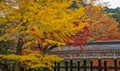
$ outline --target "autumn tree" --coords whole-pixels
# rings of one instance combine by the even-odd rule
[[[106,12],[111,15],[109,16],[117,19],[116,20],[118,23],[119,21],[119,28],[120,26],[120,17],[119,19],[120,15],[120,7],[118,7],[114,9],[108,8],[106,8]]]
[[[119,25],[117,21],[116,22],[115,18],[112,18],[108,16],[105,12],[105,8],[101,6],[86,6],[85,10],[85,14],[86,13],[84,18],[89,19],[90,19],[89,24],[90,24],[89,27],[91,28],[89,28],[91,35],[92,36],[88,39],[91,41],[101,41],[104,40],[102,41],[107,40],[118,40],[119,38],[119,30],[118,25]]]
[[[76,43],[71,37],[78,34],[82,30],[86,26],[88,22],[83,22],[83,18],[81,21],[81,19],[84,14],[84,8],[79,4],[79,0],[75,0],[76,4],[77,4],[78,8],[72,8],[70,7],[74,1],[70,0],[29,0],[18,0],[16,1],[10,0],[9,4],[4,1],[1,1],[0,4],[0,10],[1,14],[0,19],[0,25],[4,25],[6,27],[0,31],[2,31],[0,38],[1,41],[6,41],[11,40],[16,42],[15,44],[16,46],[12,48],[16,48],[16,54],[8,54],[7,56],[1,55],[0,56],[11,60],[16,60],[20,63],[26,64],[27,68],[47,68],[51,69],[52,66],[54,61],[59,61],[62,60],[57,57],[58,56],[46,55],[47,52],[53,48],[57,47],[59,48],[66,45],[66,41],[69,40],[69,43]],[[39,49],[39,51],[33,51],[33,50],[35,47]],[[28,57],[33,56],[30,58]]]

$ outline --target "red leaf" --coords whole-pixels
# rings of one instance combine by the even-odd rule
[[[31,28],[31,31],[35,31],[35,29],[33,28]]]
[[[75,21],[74,23],[73,21],[74,27],[79,26],[79,22],[77,21]]]

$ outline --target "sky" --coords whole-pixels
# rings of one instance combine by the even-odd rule
[[[107,7],[112,8],[120,7],[120,0],[101,0],[101,2],[109,2],[108,6],[109,5],[111,5]]]

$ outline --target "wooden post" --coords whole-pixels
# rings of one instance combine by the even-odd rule
[[[117,63],[117,59],[114,59],[114,67],[115,71],[118,71]]]
[[[58,71],[60,71],[60,63],[58,63],[57,70]]]
[[[71,58],[70,63],[70,71],[73,71],[73,60]]]
[[[87,71],[86,66],[86,59],[84,59],[84,71]]]
[[[78,71],[80,71],[80,61],[78,61]]]
[[[108,62],[104,61],[104,71],[107,71],[107,63]]]
[[[56,66],[57,68],[56,63],[55,61],[54,65],[55,63],[54,70],[55,71],[56,71]]]
[[[118,71],[117,62],[117,58],[115,52],[114,55],[114,67],[115,71]]]
[[[93,63],[94,62],[90,61],[90,71],[93,71]]]
[[[65,64],[66,66],[65,67],[65,71],[68,71],[68,62],[66,60]]]
[[[102,71],[101,66],[101,59],[98,59],[98,63],[99,67],[98,66],[98,71]]]

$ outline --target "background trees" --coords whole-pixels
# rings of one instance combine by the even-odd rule
[[[112,40],[118,40],[119,38],[119,32],[120,32],[118,27],[119,23],[114,19],[116,18],[109,17],[105,12],[105,8],[100,6],[88,6],[90,5],[86,6],[85,11],[85,18],[90,19],[89,25],[90,23],[89,27],[91,28],[89,28],[91,35],[92,36],[88,39],[91,41],[97,41]]]
[[[106,8],[106,12],[109,14],[110,13],[112,13],[111,17],[116,18],[116,20],[120,25],[120,8],[118,7],[114,9],[108,8]]]

